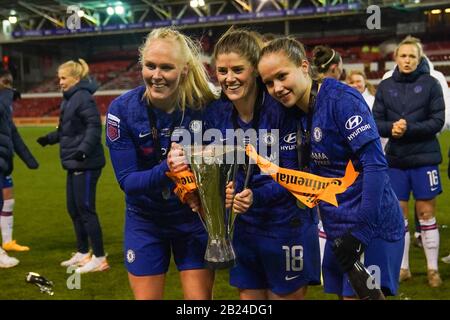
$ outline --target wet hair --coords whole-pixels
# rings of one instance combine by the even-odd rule
[[[143,67],[144,61],[144,55],[150,44],[155,40],[161,39],[175,42],[179,45],[180,55],[188,66],[188,71],[187,76],[182,78],[178,88],[178,98],[182,111],[187,106],[194,109],[198,109],[203,107],[216,98],[208,83],[209,79],[205,68],[200,59],[200,45],[187,36],[172,28],[166,27],[152,30],[148,35],[143,45],[139,48],[140,62]],[[148,99],[147,93],[145,94]]]
[[[339,53],[333,49],[332,49],[327,46],[321,45],[314,47],[312,54],[313,54],[312,60],[312,64],[315,69],[319,73],[323,74],[329,71],[332,64],[337,64],[341,61],[341,57]]]
[[[232,26],[226,33],[222,35],[214,47],[214,51],[213,56],[215,60],[221,54],[227,54],[232,52],[238,54],[248,60],[252,66],[256,69],[259,59],[261,50],[264,45],[262,38],[260,34],[256,32],[243,29],[234,29]]]
[[[419,56],[418,58],[419,60],[424,56],[423,49],[420,39],[413,37],[409,35],[399,43],[395,50],[394,55],[394,57],[397,57],[398,52],[399,48],[403,45],[414,45],[417,47]]]
[[[87,77],[89,74],[89,67],[85,60],[80,58],[81,59],[74,60],[70,60],[62,64],[58,67],[58,71],[64,69],[68,70],[70,76],[76,78],[82,79]]]
[[[351,70],[347,73],[346,78],[346,83],[349,84],[353,75],[359,75],[363,77],[367,89],[371,95],[375,95],[376,91],[374,86],[369,82],[364,72],[359,70]]]
[[[9,70],[3,69],[0,68],[0,90],[3,89],[8,88],[12,88],[13,82],[13,78],[11,73]]]

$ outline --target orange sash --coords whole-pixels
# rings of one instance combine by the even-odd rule
[[[321,200],[329,203],[337,207],[338,205],[336,195],[345,192],[349,186],[351,186],[359,175],[355,170],[351,161],[347,164],[345,176],[341,178],[328,178],[296,170],[282,168],[272,163],[268,160],[258,155],[254,147],[249,144],[246,149],[247,154],[259,167],[262,172],[269,174],[278,183],[294,195],[297,199],[310,208],[316,206]]]
[[[197,187],[193,173],[189,170],[185,170],[177,173],[171,172],[166,172],[166,174],[171,180],[175,182],[176,186],[174,192],[178,197],[182,203],[185,203],[187,198],[188,194],[197,190]]]

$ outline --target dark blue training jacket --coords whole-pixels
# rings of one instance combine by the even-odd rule
[[[104,150],[101,142],[102,126],[99,112],[92,95],[99,88],[96,82],[89,79],[84,79],[79,82],[71,89],[63,93],[63,100],[61,106],[61,110],[58,129],[52,132],[47,135],[50,144],[60,143],[60,158],[64,169],[79,171],[101,169],[105,164]],[[82,161],[72,159],[73,155],[78,151],[83,151],[86,155],[86,159]]]
[[[444,125],[445,113],[445,106],[441,87],[438,81],[429,74],[430,70],[426,59],[422,59],[415,71],[409,74],[400,73],[397,66],[392,77],[382,81],[377,90],[373,113],[379,132],[381,136],[390,138],[385,150],[389,166],[395,168],[411,168],[439,164],[442,160],[441,151],[436,135]],[[392,124],[403,117],[407,122],[407,129],[403,137],[398,139],[391,136]]]
[[[7,176],[12,172],[13,166],[12,157],[13,159],[12,125],[10,117],[10,108],[12,101],[13,95],[13,91],[8,89],[0,90],[0,171],[3,175]]]

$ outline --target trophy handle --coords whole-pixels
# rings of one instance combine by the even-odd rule
[[[229,209],[227,209],[229,221],[228,222],[229,229],[228,232],[231,237],[234,229],[234,223],[237,215],[234,213],[233,206]],[[229,177],[227,184],[230,182],[235,182],[237,173],[238,171],[239,165],[235,163],[233,167],[231,173],[232,171],[231,177]],[[237,159],[237,151],[235,151],[235,158],[233,159]],[[234,195],[236,193],[236,189],[235,191]]]

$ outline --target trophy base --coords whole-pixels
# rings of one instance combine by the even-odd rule
[[[228,260],[230,261],[218,262],[206,261],[206,265],[208,269],[216,270],[219,269],[227,269],[232,267],[236,264],[235,260]]]

